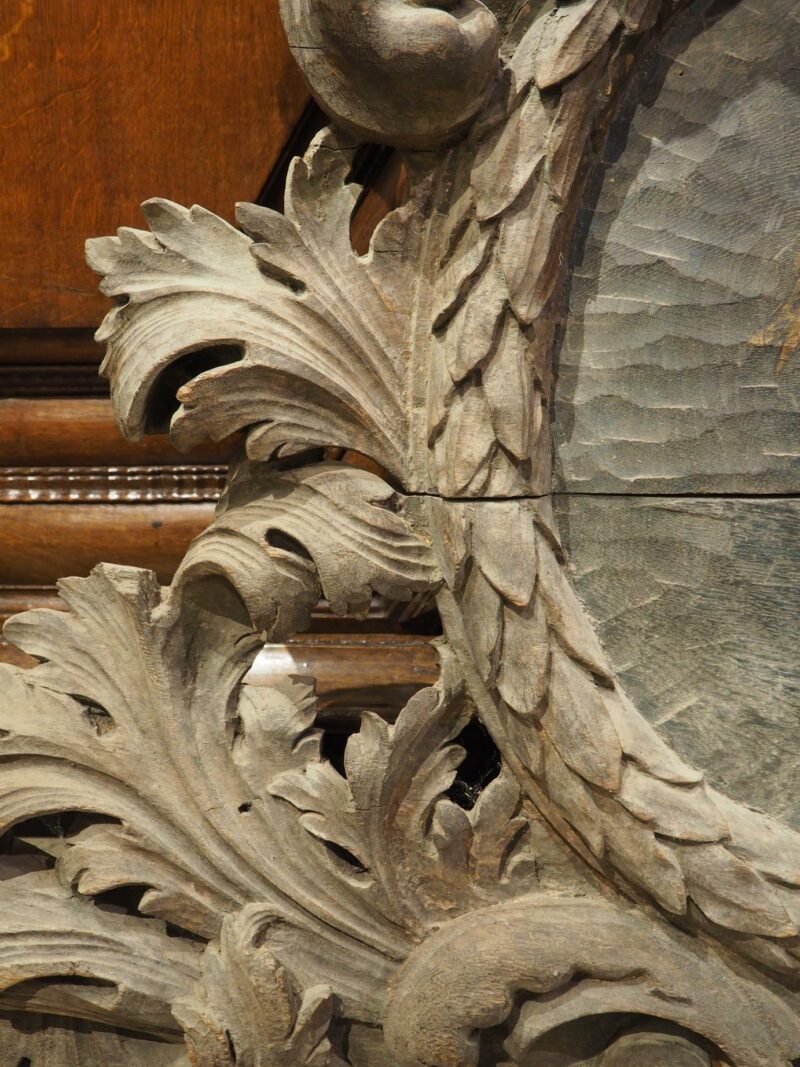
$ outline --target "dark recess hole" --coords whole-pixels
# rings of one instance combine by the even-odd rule
[[[84,717],[89,724],[94,730],[98,736],[102,736],[112,730],[116,725],[113,718],[106,709],[92,701],[84,698],[79,697],[77,698],[84,707]]]
[[[165,930],[168,937],[182,939],[191,941],[201,945],[208,945],[208,939],[192,931],[173,923],[167,921],[165,924]]]
[[[432,608],[404,621],[402,625],[403,632],[420,636],[442,636],[443,630],[440,615],[436,609]]]
[[[94,899],[97,906],[102,910],[114,913],[122,913],[130,915],[139,916],[143,914],[139,909],[140,902],[142,897],[149,887],[143,884],[133,884],[117,887],[96,895]]]
[[[354,717],[352,729],[332,730],[324,730],[322,734],[320,749],[322,757],[328,760],[342,776],[346,776],[344,758],[347,741],[352,734],[358,732],[360,722],[358,718]]]
[[[351,216],[350,234],[352,249],[359,255],[364,255],[369,251],[372,238],[378,225],[389,212],[403,204],[407,198],[408,184],[408,173],[401,153],[393,149],[377,145],[364,145],[356,152],[348,180],[363,187]]]
[[[292,553],[304,559],[311,561],[312,557],[303,545],[293,537],[283,531],[275,529],[271,529],[266,532],[265,539],[270,546],[284,551]]]
[[[234,745],[245,737],[245,727],[243,718],[237,715],[227,723],[228,731],[231,737],[231,741]]]
[[[705,10],[705,19],[708,23],[712,23],[727,13],[736,6],[736,0],[716,0]]]
[[[249,813],[252,809],[252,802],[245,802],[239,805],[238,810],[241,813]]]
[[[89,976],[70,974],[65,975],[54,975],[54,980],[60,985],[67,985],[79,987],[94,988],[115,989],[116,985],[113,981]]]
[[[467,810],[473,808],[484,788],[499,775],[501,767],[500,753],[486,729],[477,719],[472,718],[454,741],[466,751],[465,758],[458,769],[456,778],[446,794],[452,801]]]
[[[360,146],[354,153],[350,171],[347,176],[346,181],[368,188],[374,184],[383,171],[395,151],[392,147],[368,143]]]
[[[328,1037],[332,1048],[348,1065],[351,1062],[349,1058],[350,1032],[352,1025],[352,1021],[335,1015],[329,1026]]]
[[[232,1064],[237,1064],[237,1052],[231,1035],[229,1031],[225,1029],[224,1035],[230,1059]]]
[[[234,363],[241,359],[243,354],[242,349],[236,344],[220,344],[187,353],[174,361],[159,377],[151,394],[146,430],[147,433],[163,434],[168,432],[171,419],[179,406],[176,394],[181,387],[191,380],[212,369]]]
[[[145,915],[140,909],[141,899],[150,886],[143,884],[133,884],[115,888],[94,896],[95,905],[102,910],[118,914],[122,913],[138,917]],[[174,923],[165,923],[167,935],[171,937],[188,939],[201,944],[207,943],[207,939]]]
[[[91,824],[105,824],[118,822],[111,817],[75,811],[66,811],[32,818],[19,822],[0,837],[0,856],[15,857],[6,864],[0,864],[0,879],[28,870],[53,869],[57,860],[49,853],[48,838],[53,842],[73,836]],[[41,839],[41,844],[31,842],[22,838]]]
[[[22,837],[34,837],[43,838],[64,836],[64,828],[62,822],[63,816],[55,815],[31,818],[18,823],[0,838],[0,854],[17,854],[31,851],[31,846],[18,839]]]
[[[32,1067],[32,1060],[28,1057],[23,1057],[17,1062],[17,1067]]]
[[[337,843],[329,841],[325,841],[324,843],[328,851],[332,854],[339,860],[353,869],[355,873],[361,874],[366,872],[367,869],[355,855],[345,848]]]

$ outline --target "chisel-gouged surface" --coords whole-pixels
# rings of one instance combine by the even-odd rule
[[[794,491],[800,484],[800,212],[800,139],[800,26],[792,0],[760,0],[727,8],[703,4],[665,36],[633,85],[605,150],[607,162],[595,207],[591,195],[584,202],[585,245],[578,250],[571,291],[569,324],[560,357],[555,433],[560,489],[567,491],[757,493]]]

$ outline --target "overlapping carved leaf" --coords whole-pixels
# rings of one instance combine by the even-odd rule
[[[661,7],[660,0],[642,0],[633,4],[615,0],[584,0],[548,7],[532,19],[495,85],[494,95],[464,145],[450,154],[440,186],[440,223],[437,235],[427,403],[427,442],[432,450],[432,483],[445,496],[514,496],[550,492],[552,452],[548,428],[553,358],[568,271],[566,250],[579,209],[582,185],[594,152],[593,135],[613,104],[616,90],[630,72],[631,47],[637,36],[652,25]]]
[[[498,1025],[520,1006],[511,1054],[523,1063],[542,1028],[602,1011],[664,1015],[709,1038],[741,1067],[783,1067],[800,1053],[795,1024],[780,1001],[748,987],[715,955],[640,912],[529,896],[515,902],[509,862],[526,826],[519,785],[598,874],[617,879],[693,930],[712,934],[777,972],[796,972],[800,848],[791,832],[714,794],[642,721],[624,698],[569,581],[551,517],[542,502],[431,503],[428,513],[439,560],[391,487],[371,475],[329,464],[279,472],[256,461],[342,444],[371,455],[407,487],[459,496],[521,496],[550,489],[547,410],[564,256],[596,125],[607,111],[630,37],[653,24],[659,0],[580,0],[539,14],[497,83],[494,99],[464,143],[428,163],[435,191],[422,234],[417,206],[396,210],[377,228],[367,257],[353,253],[348,230],[359,190],[347,182],[353,151],[339,136],[324,132],[290,173],[286,216],[245,205],[238,215],[244,234],[204,211],[152,200],[145,208],[151,232],[129,230],[91,244],[90,255],[108,294],[124,300],[100,329],[117,413],[130,437],[167,423],[180,447],[245,428],[247,461],[235,471],[212,528],[192,546],[168,596],[145,573],[110,567],[63,586],[71,614],[33,613],[12,625],[11,637],[45,662],[31,673],[5,672],[10,710],[0,713],[0,755],[12,756],[0,777],[0,831],[31,815],[73,809],[112,817],[70,838],[57,869],[63,881],[90,895],[121,885],[147,885],[140,909],[216,942],[205,950],[201,978],[174,1003],[194,1058],[204,1066],[339,1067],[328,1037],[335,989],[342,1014],[373,1027],[387,1017],[392,1053],[407,1067],[478,1062],[477,1030]],[[321,593],[337,611],[365,612],[372,590],[399,599],[440,582],[440,566],[449,587],[439,595],[448,638],[477,708],[505,756],[504,768],[468,813],[446,796],[463,753],[453,741],[471,710],[446,652],[441,684],[414,697],[393,726],[370,714],[347,743],[342,771],[324,759],[311,691],[296,680],[263,689],[239,684],[255,647],[250,622],[281,637],[303,625]]]
[[[259,642],[246,626],[196,611],[170,620],[152,573],[101,565],[90,578],[61,583],[71,612],[31,612],[10,623],[9,632],[23,648],[46,661],[28,672],[4,668],[5,701],[0,720],[0,755],[8,760],[0,777],[0,832],[31,816],[67,810],[102,814],[116,821],[88,826],[69,842],[58,864],[62,878],[88,895],[131,884],[148,886],[139,909],[206,937],[215,936],[224,915],[254,901],[290,902],[310,926],[333,918],[338,929],[371,945],[376,956],[402,954],[404,939],[355,894],[348,909],[347,893],[321,849],[297,848],[298,828],[295,817],[268,793],[269,780],[294,766],[305,748],[297,741],[313,722],[314,706],[309,688],[295,683],[281,689],[238,686]]]
[[[442,683],[413,697],[392,726],[373,714],[363,715],[360,731],[349,738],[344,757],[345,777],[328,764],[299,768],[274,779],[271,789],[299,810],[305,830],[336,848],[352,882],[369,890],[378,890],[393,920],[420,937],[440,920],[501,893],[510,855],[527,824],[519,815],[520,793],[518,784],[504,771],[485,788],[475,806],[468,812],[446,797],[466,752],[452,741],[472,714],[455,682],[454,664],[445,658]]]
[[[294,471],[277,472],[265,465],[244,463],[232,475],[213,523],[190,547],[174,580],[174,595],[180,598],[189,584],[216,575],[223,576],[238,590],[254,624],[279,639],[307,626],[310,608],[324,595],[336,613],[366,614],[373,591],[399,601],[432,586],[439,579],[428,542],[412,529],[402,513],[400,497],[382,479],[366,471],[333,463],[311,465]]]
[[[682,762],[632,706],[618,685],[583,607],[568,580],[549,516],[540,504],[514,501],[473,506],[435,504],[437,528],[461,526],[459,536],[448,535],[449,546],[460,546],[450,565],[451,581],[462,616],[463,647],[490,701],[481,711],[502,750],[517,757],[539,802],[551,805],[550,818],[566,820],[593,864],[645,892],[667,912],[725,941],[744,954],[778,972],[796,974],[800,955],[800,838],[793,831],[710,790],[700,772]],[[445,600],[446,621],[456,625]]]
[[[162,924],[103,911],[61,886],[51,871],[44,871],[0,881],[0,1007],[16,1003],[6,998],[24,983],[33,1011],[38,1003],[29,983],[42,979],[63,979],[48,987],[49,995],[38,1002],[52,1014],[114,1021],[127,1028],[176,1040],[177,1029],[171,1014],[171,1004],[191,987],[201,972],[199,947],[185,940],[168,937]],[[65,984],[82,978],[86,985]]]
[[[368,714],[346,748],[344,776],[323,757],[312,692],[301,680],[260,687],[239,683],[258,643],[247,625],[205,608],[189,595],[190,578],[170,598],[149,572],[102,565],[87,579],[70,579],[60,587],[70,610],[30,612],[9,623],[9,635],[42,663],[29,671],[3,668],[5,704],[0,714],[0,833],[29,817],[73,810],[104,816],[67,838],[56,868],[64,884],[90,897],[122,886],[146,886],[138,908],[204,938],[218,938],[226,920],[256,902],[261,910],[261,936],[277,965],[288,966],[304,988],[331,984],[350,1017],[377,1024],[391,974],[432,924],[475,904],[507,895],[507,861],[527,823],[519,814],[519,787],[505,772],[487,787],[470,813],[444,797],[464,752],[451,742],[471,713],[449,668],[438,687],[416,694],[393,727]],[[291,494],[314,480],[314,470],[294,477],[271,522],[291,538]],[[370,566],[384,566],[388,554],[375,545]],[[244,489],[234,481],[231,496]],[[342,552],[354,551],[345,538]]]
[[[244,1064],[248,1067],[345,1067],[345,1062],[331,1047],[328,1033],[334,1010],[334,999],[329,989],[321,985],[301,991],[290,973],[273,958],[263,944],[265,928],[270,922],[259,905],[250,905],[237,915],[228,917],[223,923],[219,944],[209,947],[204,954],[202,978],[192,990],[175,1004],[175,1013],[184,1028],[191,1061],[197,1067],[233,1067]]]
[[[321,445],[345,445],[366,452],[401,479],[406,465],[409,374],[407,344],[418,223],[412,206],[393,212],[376,230],[369,253],[360,258],[350,245],[349,222],[361,189],[347,182],[353,155],[352,146],[328,131],[315,140],[305,159],[294,161],[287,183],[286,215],[252,205],[240,205],[239,220],[248,236],[200,207],[186,209],[164,200],[148,200],[143,209],[151,231],[121,229],[116,237],[94,239],[87,245],[90,264],[103,276],[102,291],[124,302],[108,314],[97,335],[108,346],[102,372],[110,379],[116,414],[124,433],[134,439],[164,423],[174,407],[169,393],[184,381],[171,422],[172,437],[184,449],[205,438],[217,439],[248,426],[247,453],[256,460]]]

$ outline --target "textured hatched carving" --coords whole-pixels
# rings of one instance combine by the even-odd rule
[[[128,436],[168,427],[179,447],[244,430],[244,442],[211,527],[194,542],[169,589],[148,572],[108,565],[60,587],[69,612],[32,611],[9,622],[8,636],[41,663],[30,671],[5,668],[0,727],[0,830],[60,812],[81,812],[83,821],[55,846],[55,869],[0,882],[0,1007],[20,1011],[27,983],[37,983],[30,1010],[124,1027],[157,1042],[147,1063],[188,1061],[201,1067],[463,1067],[554,1062],[605,1066],[652,1063],[788,1067],[800,1057],[796,988],[800,950],[800,840],[791,829],[722,795],[664,742],[628,700],[571,581],[551,505],[551,390],[571,240],[589,168],[630,71],[682,5],[583,0],[534,14],[524,5],[507,24],[480,4],[284,2],[284,20],[313,90],[342,128],[323,132],[289,174],[285,215],[244,204],[238,231],[203,210],[152,200],[144,207],[150,228],[90,242],[89,255],[108,295],[123,299],[100,328],[117,416]],[[281,640],[302,627],[321,594],[337,613],[366,614],[373,591],[399,601],[422,593],[436,600],[442,623],[439,682],[415,694],[392,725],[369,712],[339,745],[317,722],[312,680],[294,677],[255,687],[244,679],[264,633]],[[349,180],[356,146],[365,135],[408,149],[409,199],[379,224],[363,257],[350,246],[350,219],[361,191]],[[329,444],[364,452],[386,475],[319,458]],[[104,894],[141,890],[122,916],[102,909]],[[79,1037],[97,1062],[111,1037],[99,1029]],[[475,775],[467,738],[478,729],[487,761]],[[103,987],[69,986],[74,975]],[[52,1027],[39,1019],[36,1042]]]

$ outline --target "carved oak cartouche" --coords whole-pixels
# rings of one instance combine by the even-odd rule
[[[5,1011],[40,1013],[30,1035],[8,1026],[0,1034],[4,1062],[33,1055],[37,1064],[190,1063],[203,1067],[446,1067],[555,1065],[788,1067],[799,1060],[800,837],[786,826],[716,791],[649,726],[623,690],[573,585],[551,503],[553,365],[563,323],[569,249],[589,173],[618,100],[641,60],[686,9],[668,0],[581,0],[544,10],[464,2],[281,0],[287,34],[314,93],[335,121],[291,167],[284,214],[240,204],[238,231],[208,212],[153,199],[143,206],[149,229],[90,241],[88,255],[115,307],[99,329],[118,422],[130,438],[167,427],[180,448],[242,430],[243,442],[212,525],[193,542],[169,589],[147,571],[106,565],[60,586],[68,612],[30,611],[8,623],[8,636],[42,662],[30,672],[4,667],[0,735],[0,831],[36,816],[83,811],[85,823],[62,843],[54,869],[20,875],[0,885],[0,990]],[[432,594],[443,624],[440,681],[414,695],[393,725],[366,713],[339,762],[329,760],[308,678],[258,688],[242,681],[265,634],[278,641],[303,628],[321,595],[337,613],[366,613],[373,591],[397,601]],[[350,246],[350,219],[361,191],[349,181],[355,150],[368,138],[405,151],[410,195],[379,224],[363,257]],[[455,739],[477,717],[500,752],[501,769],[467,808],[448,795],[464,752]],[[92,900],[126,885],[144,888],[137,914],[116,914]],[[364,452],[386,476],[323,458],[328,445]]]

